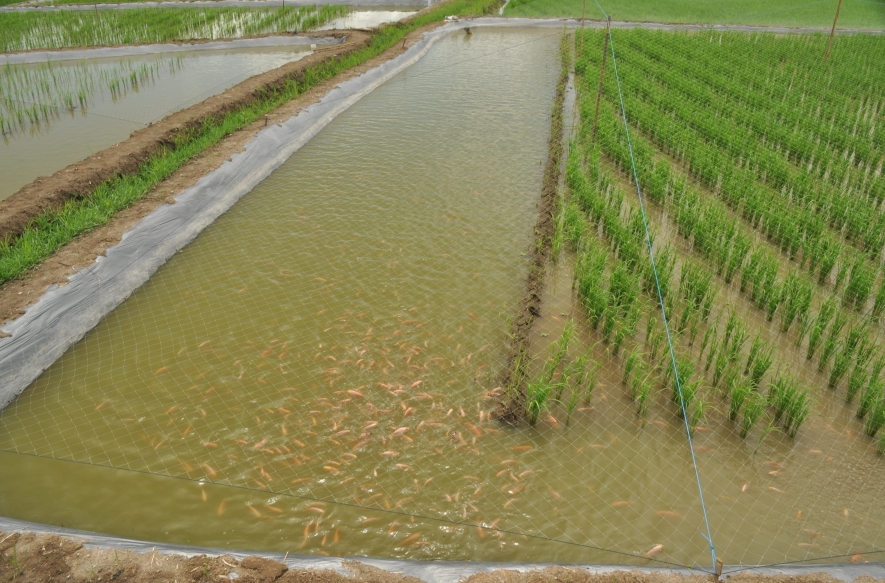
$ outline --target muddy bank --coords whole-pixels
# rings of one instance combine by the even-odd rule
[[[92,547],[82,539],[51,534],[0,532],[0,581],[13,580],[76,583],[107,581],[142,583],[161,581],[199,582],[236,580],[245,583],[297,582],[326,583],[421,583],[425,580],[399,571],[391,571],[354,560],[342,560],[337,568],[297,568],[303,562],[296,558],[283,557],[284,562],[258,556],[247,556],[239,559],[231,554],[212,555],[200,554],[191,556],[156,552],[135,552],[123,549]],[[541,569],[525,570],[526,565],[514,565],[513,569],[484,570],[470,568],[468,577],[458,576],[453,569],[440,568],[425,579],[442,582],[489,583],[702,583],[716,579],[708,575],[689,575],[687,569],[679,573],[609,568],[551,566]],[[808,571],[780,575],[758,574],[747,571],[726,576],[728,580],[738,583],[833,583],[852,580],[858,583],[877,583],[885,580],[865,575],[854,577],[849,573],[839,573],[840,579],[828,573]]]
[[[541,315],[542,296],[555,228],[554,216],[556,211],[557,188],[560,180],[562,158],[564,150],[564,135],[563,112],[571,57],[567,42],[562,43],[562,68],[556,85],[548,145],[548,155],[544,170],[541,194],[538,206],[538,217],[534,229],[533,245],[529,251],[529,265],[525,288],[519,300],[517,312],[511,327],[511,346],[506,365],[498,385],[506,390],[496,412],[497,416],[504,421],[515,424],[519,422],[525,409],[526,395],[525,379],[528,363],[528,352],[532,326],[535,319]]]
[[[324,31],[325,36],[347,35],[346,42],[315,53],[301,60],[248,80],[222,94],[168,117],[154,125],[134,133],[131,138],[60,171],[50,177],[39,179],[0,204],[0,236],[12,236],[21,232],[28,222],[45,210],[59,207],[69,200],[84,197],[103,180],[134,171],[156,151],[171,144],[178,134],[257,99],[262,89],[273,87],[299,75],[306,67],[363,47],[370,42],[371,34],[364,31]],[[281,123],[317,102],[334,87],[404,53],[426,33],[444,23],[429,24],[408,34],[404,42],[363,63],[319,84],[270,113],[265,120],[259,120],[233,133],[186,164],[146,195],[143,199],[117,214],[109,223],[79,237],[66,245],[23,278],[8,282],[0,288],[0,324],[22,316],[27,306],[36,302],[50,284],[67,285],[67,276],[90,265],[109,248],[118,243],[124,233],[162,204],[174,202],[173,198],[239,151],[267,124]]]

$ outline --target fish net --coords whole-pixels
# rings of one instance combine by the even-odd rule
[[[641,117],[647,98],[636,80],[657,78],[639,69],[641,47],[662,45],[694,55],[718,45],[703,35],[617,31],[614,37],[633,144],[627,145],[615,76],[607,71],[596,138],[591,134],[604,35],[588,31],[575,66],[576,104],[563,112],[572,129],[548,240],[538,241],[538,192],[542,189],[553,92],[577,45],[557,31],[477,31],[442,41],[422,61],[353,107],[180,253],[0,414],[0,448],[9,453],[3,471],[68,479],[80,505],[146,518],[139,535],[209,545],[309,553],[428,559],[691,565],[710,565],[712,545],[727,564],[746,565],[827,559],[871,560],[885,544],[880,500],[885,471],[854,405],[844,404],[850,372],[827,389],[833,365],[807,359],[809,335],[794,339],[798,320],[781,332],[792,292],[766,292],[766,280],[786,290],[801,265],[724,201],[716,182],[706,186],[693,150],[657,145],[653,115]],[[865,316],[840,300],[827,324],[847,314],[832,343],[842,350],[853,341],[852,363],[875,342],[876,321],[855,341]],[[518,342],[519,309],[527,304],[526,278],[544,245],[551,249],[527,342]],[[811,40],[729,35],[722,51],[764,42],[775,57]],[[817,317],[836,282],[815,283],[806,323]],[[877,383],[876,349],[869,350],[863,396]],[[631,146],[647,201],[642,213],[632,179]],[[21,501],[47,486],[30,482],[16,487]],[[656,272],[651,270],[643,218],[652,233]],[[729,263],[744,243],[751,244],[730,276]],[[513,402],[518,424],[498,419]],[[100,516],[84,520],[95,528],[112,529]],[[662,292],[668,325],[657,301]]]

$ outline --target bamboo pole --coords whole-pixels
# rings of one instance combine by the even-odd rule
[[[610,27],[611,17],[608,15],[604,45],[598,90],[595,115],[592,136],[592,140],[595,141],[596,136],[599,113],[604,77],[608,43],[609,41]]]
[[[838,18],[842,2],[842,0],[839,0],[836,11],[833,24],[827,46],[827,49],[825,55],[824,64],[828,63],[828,58]]]

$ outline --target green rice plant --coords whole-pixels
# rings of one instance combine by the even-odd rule
[[[753,387],[759,387],[761,380],[770,368],[773,362],[774,345],[770,343],[765,343],[760,349],[758,355],[754,360],[750,372],[750,382]]]
[[[781,314],[781,331],[785,333],[787,332],[796,318],[806,316],[811,304],[813,293],[812,283],[792,271],[788,276],[783,288],[783,301],[785,308]]]
[[[774,409],[774,422],[780,422],[789,436],[793,439],[810,412],[811,400],[807,390],[800,389],[795,379],[788,374],[780,373],[769,389],[769,403]]]
[[[750,433],[759,420],[765,412],[766,400],[764,396],[757,391],[751,391],[749,396],[746,401],[746,405],[741,419],[740,428],[740,434],[741,438],[746,438]]]
[[[688,345],[693,346],[696,339],[699,333],[701,324],[702,323],[701,318],[696,312],[692,317],[689,322],[689,326]]]
[[[864,418],[870,411],[874,409],[879,400],[883,398],[883,388],[885,386],[880,378],[880,374],[885,364],[885,357],[879,357],[875,363],[873,364],[869,373],[869,382],[861,395],[859,407],[857,413],[857,418]]]
[[[712,347],[715,343],[718,330],[719,317],[717,316],[716,320],[712,324],[708,325],[704,335],[698,355],[699,360],[702,357],[705,350],[708,346]]]
[[[885,399],[881,395],[876,403],[872,404],[865,423],[864,428],[865,433],[870,437],[874,437],[885,424]]]
[[[824,343],[818,367],[819,372],[824,371],[829,364],[830,359],[836,352],[842,344],[838,336],[844,326],[847,322],[847,317],[840,311],[836,316],[830,329],[826,340]]]
[[[542,377],[534,381],[528,383],[526,393],[526,415],[530,425],[535,425],[541,416],[549,407],[548,402],[551,393],[555,387],[555,383],[550,379],[543,375]]]
[[[613,334],[616,326],[620,320],[618,306],[610,301],[604,309],[603,314],[604,318],[602,332],[603,339],[606,344],[610,344],[613,338]]]
[[[851,267],[847,285],[843,297],[844,304],[853,306],[855,310],[860,310],[865,304],[872,290],[876,277],[876,272],[872,266],[868,265],[867,260],[859,253]]]
[[[696,428],[705,417],[706,408],[706,404],[704,400],[700,398],[695,398],[689,419],[689,431],[690,435],[694,435]],[[698,391],[694,388],[695,397]]]
[[[670,383],[671,389],[671,401],[676,404],[680,404],[680,386],[683,390],[686,385],[690,384],[694,373],[692,361],[687,358],[680,358],[677,362],[678,383],[676,376],[668,377],[668,380],[673,379]]]
[[[631,373],[635,370],[642,360],[644,355],[636,347],[630,354],[625,361],[624,370],[624,374],[622,380],[622,384],[627,385],[629,382]]]
[[[583,216],[579,208],[573,201],[569,201],[565,208],[563,226],[563,237],[567,240],[577,249],[580,243],[585,237],[586,224]]]
[[[752,390],[751,386],[735,375],[732,382],[728,388],[729,402],[729,410],[728,417],[730,421],[735,422],[740,414],[741,410],[747,402],[751,394]]]
[[[869,376],[870,372],[865,363],[857,363],[849,376],[846,397],[846,403],[851,403],[856,395],[864,386],[868,384]]]
[[[643,419],[643,427],[645,424],[645,420],[647,416],[652,385],[650,378],[650,371],[641,376],[637,370],[637,374],[634,378],[636,383],[635,395],[636,393],[637,416]]]

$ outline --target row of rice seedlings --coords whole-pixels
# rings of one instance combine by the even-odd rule
[[[122,60],[112,65],[79,63],[75,65],[58,65],[49,61],[38,66],[14,65],[7,64],[0,69],[0,134],[5,136],[44,126],[65,111],[73,114],[76,109],[85,110],[96,94],[106,87],[115,101],[129,90],[138,90],[140,85],[155,81],[156,77],[165,71],[171,74],[176,72],[182,67],[183,59],[179,57],[166,60],[161,59],[137,63],[130,60]]]
[[[837,309],[834,301],[825,301],[817,320],[810,317],[811,304],[813,296],[813,283],[792,271],[781,285],[776,278],[778,266],[776,258],[758,248],[751,254],[742,271],[741,288],[767,316],[771,321],[776,310],[780,310],[782,331],[788,331],[795,321],[799,322],[796,344],[800,345],[805,335],[810,333],[808,350],[809,358],[814,355],[822,341],[826,339],[820,367],[822,371],[829,367],[835,355],[840,355],[831,381],[834,385],[841,381],[849,367],[854,362],[854,370],[849,377],[849,398],[862,386],[870,345],[862,351],[842,350],[846,344],[838,337],[848,316],[840,311],[840,317],[827,337],[825,333],[828,322]],[[685,206],[677,206],[677,219],[681,235],[699,237],[693,227],[685,226],[702,224],[703,213],[696,210],[704,207],[695,198],[684,194],[682,199],[689,198],[692,203]],[[654,174],[670,193],[673,201],[678,201],[681,183],[668,182],[662,177],[666,176],[658,159]],[[708,243],[715,238],[705,236],[701,240],[708,242],[701,246],[695,245],[696,250],[706,250],[705,256],[712,258],[725,255],[721,250],[734,243],[725,240],[720,248]],[[714,378],[717,385],[727,363],[727,358],[720,356]],[[605,132],[600,131],[600,142],[606,143]],[[719,213],[708,213],[717,217],[716,222],[720,224]],[[849,270],[842,269],[839,273],[844,276]],[[708,358],[708,368],[714,359]],[[653,187],[645,190],[653,193]],[[850,281],[859,281],[855,276]],[[859,270],[853,269],[854,276]],[[855,263],[862,267],[865,263]]]
[[[797,55],[789,53],[791,67],[783,67],[783,55],[779,46],[791,44],[797,39],[765,39],[773,51],[767,64],[761,56],[761,66],[749,70],[735,58],[741,51],[718,53],[696,37],[674,41],[679,35],[665,34],[651,42],[635,42],[647,33],[627,36],[625,60],[630,61],[634,56],[629,49],[636,48],[645,66],[671,65],[670,70],[690,70],[694,73],[679,86],[690,94],[703,91],[702,104],[715,110],[720,115],[737,120],[763,137],[762,142],[799,159],[798,167],[815,165],[820,177],[836,186],[858,187],[858,183],[870,182],[869,169],[880,163],[873,143],[876,118],[885,102],[862,91],[852,99],[850,90],[831,92],[833,74],[842,73],[829,68],[821,69],[819,61],[797,64]],[[875,86],[875,72],[860,83],[852,82],[850,88]],[[809,82],[822,72],[827,82]],[[748,42],[740,35],[727,35],[730,40]],[[871,123],[866,136],[857,126]],[[851,55],[850,51],[844,56],[867,58],[867,55]],[[776,122],[771,121],[772,110],[776,111]],[[757,51],[758,43],[753,43],[753,51]],[[823,132],[826,140],[819,139]]]
[[[885,221],[881,215],[871,220],[863,200],[870,192],[865,192],[859,197],[841,184],[837,187],[811,177],[802,167],[797,168],[777,150],[773,152],[763,136],[761,143],[756,136],[764,134],[768,128],[755,135],[744,127],[736,126],[729,116],[742,109],[731,103],[722,102],[724,110],[711,108],[708,88],[699,89],[708,97],[695,106],[686,98],[698,84],[696,75],[684,76],[680,70],[672,70],[662,66],[672,55],[658,56],[662,48],[644,43],[641,50],[656,53],[655,58],[644,58],[637,54],[631,56],[629,51],[621,58],[636,67],[626,67],[622,80],[628,87],[628,109],[633,109],[633,99],[645,99],[666,113],[667,118],[673,117],[673,123],[684,125],[701,134],[694,142],[705,142],[744,161],[753,174],[753,178],[783,192],[784,201],[792,194],[798,204],[803,204],[802,196],[809,198],[818,213],[825,213],[834,232],[841,232],[846,225],[844,234],[873,258],[877,258],[885,240]],[[652,88],[646,81],[650,73],[659,82]],[[802,244],[794,234],[786,233],[793,239],[796,249]],[[714,159],[721,168],[721,154]],[[633,92],[634,85],[640,88],[640,95]],[[785,227],[799,227],[796,222]],[[789,231],[794,229],[786,228],[775,231]],[[797,235],[802,235],[801,230],[795,229]],[[796,196],[793,191],[798,191],[802,195]],[[765,228],[773,226],[770,221]]]
[[[627,356],[622,381],[630,387],[630,396],[636,403],[638,416],[643,417],[647,413],[652,384],[652,371],[645,368],[642,356],[657,364],[657,369],[662,373],[663,387],[670,390],[670,401],[677,406],[677,415],[687,418],[689,430],[693,432],[704,416],[709,404],[701,397],[701,378],[696,378],[692,361],[684,357],[678,362],[679,383],[676,382],[669,350],[665,344],[666,333],[655,317],[649,317],[646,323],[646,346],[641,349],[637,347]],[[570,160],[568,173],[576,201],[581,201],[589,209],[596,209],[597,215],[591,210],[589,220],[595,220],[603,233],[618,233],[626,221],[622,215],[623,195],[619,195],[609,179],[594,166],[598,164],[598,157],[591,153],[588,163],[590,176],[598,179],[595,197],[590,191],[594,187],[586,182],[574,157]],[[687,260],[682,267],[679,287],[684,326],[688,331],[688,343],[693,344],[698,333],[698,322],[708,323],[716,295],[711,276],[698,264]],[[728,323],[720,358],[726,363],[737,362],[747,337],[746,327],[736,314],[732,314]],[[605,257],[600,252],[591,260],[587,260],[578,271],[592,280],[600,281]],[[771,364],[773,350],[766,350],[764,356],[758,350],[753,359],[760,361],[759,379]],[[588,304],[588,313],[592,322],[601,320],[602,301],[591,298]],[[716,323],[707,326],[701,353],[715,335]],[[646,290],[652,298],[657,299],[657,290]],[[672,306],[674,299],[668,296],[664,301]],[[598,266],[595,271],[587,266],[594,263]],[[624,254],[633,258],[635,251]],[[675,332],[681,327],[677,324]],[[627,217],[634,216],[628,212]]]
[[[168,42],[177,40],[237,38],[268,33],[298,31],[311,29],[348,14],[353,8],[346,6],[325,5],[321,6],[309,5],[300,7],[285,7],[272,9],[239,7],[205,8],[143,8],[104,11],[94,14],[82,11],[59,11],[35,13],[16,12],[0,14],[0,52],[9,52],[60,48]]]
[[[735,311],[731,310],[726,320],[722,336],[717,344],[718,320],[708,325],[698,358],[703,359],[704,350],[709,347],[706,371],[714,361],[713,388],[719,387],[726,378],[724,396],[729,402],[729,418],[733,421],[741,416],[740,431],[745,438],[764,416],[768,401],[757,389],[774,361],[774,345],[763,340],[759,334],[754,338],[745,363],[738,364],[749,336],[747,328]],[[679,407],[677,412],[680,417],[688,416],[690,432],[703,417],[707,405],[700,397],[700,380],[694,377],[694,366],[689,359],[680,359],[678,366],[680,381],[677,385],[672,366],[665,365],[670,353],[665,349],[661,357],[665,383],[669,385],[671,401]],[[683,311],[677,331],[685,329],[684,323],[690,319],[693,306],[709,306],[706,311],[694,309],[707,322],[716,292],[711,289],[712,273],[693,262],[687,261],[683,265],[679,288],[684,300]],[[811,288],[791,282],[785,286],[786,304],[795,316],[807,312]],[[658,329],[654,318],[647,321],[646,341],[649,355],[656,359],[663,342],[663,336]],[[795,435],[808,413],[803,418],[800,407],[791,413],[785,430],[791,437]],[[642,399],[644,375],[637,373],[631,386],[631,397]],[[624,382],[628,382],[629,372],[638,367],[636,351],[626,359]],[[694,341],[695,334],[690,332],[688,341],[690,346]],[[644,407],[641,400],[638,408]]]

